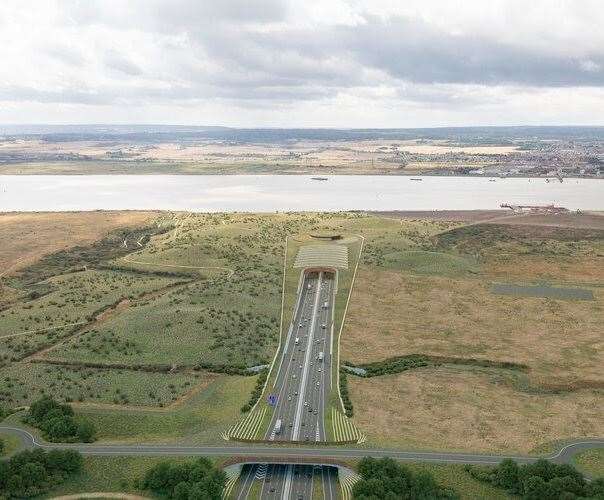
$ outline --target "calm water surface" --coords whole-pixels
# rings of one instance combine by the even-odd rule
[[[105,209],[156,209],[196,211],[200,212],[233,211],[265,212],[274,211],[397,210],[428,210],[497,209],[501,203],[522,204],[555,204],[571,209],[604,210],[604,180],[588,179],[566,179],[562,184],[556,180],[508,178],[491,182],[486,178],[450,177],[423,177],[421,181],[414,181],[407,177],[379,176],[330,176],[328,181],[314,181],[308,176],[235,175],[231,176],[175,175],[4,176],[0,176],[0,211],[71,211]]]

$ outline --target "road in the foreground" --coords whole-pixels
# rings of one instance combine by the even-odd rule
[[[299,459],[312,461],[320,464],[325,460],[360,458],[367,456],[378,458],[387,457],[403,461],[481,464],[487,465],[496,464],[506,458],[511,458],[521,463],[530,463],[543,458],[559,463],[569,463],[574,455],[591,448],[604,448],[604,439],[586,439],[570,442],[551,454],[539,457],[522,455],[510,455],[405,451],[393,449],[332,447],[325,446],[307,447],[291,445],[272,446],[260,445],[191,446],[177,445],[154,445],[144,444],[136,445],[66,444],[59,444],[42,442],[25,430],[7,426],[0,426],[0,432],[15,435],[21,438],[23,448],[59,449],[63,448],[74,449],[86,455],[131,456],[228,456],[262,460],[271,458],[290,459],[295,462]]]

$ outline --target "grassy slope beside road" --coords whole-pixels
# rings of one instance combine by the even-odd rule
[[[595,448],[583,452],[577,455],[573,458],[573,465],[585,474],[595,478],[600,477],[604,477],[604,448]]]

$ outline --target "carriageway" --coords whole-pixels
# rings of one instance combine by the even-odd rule
[[[334,460],[319,460],[303,457],[277,457],[260,462],[244,458],[234,457],[225,464],[224,469],[228,479],[224,494],[224,499],[243,500],[248,498],[305,500],[316,499],[335,500],[339,499],[348,500],[352,498],[352,489],[359,476],[352,469]]]

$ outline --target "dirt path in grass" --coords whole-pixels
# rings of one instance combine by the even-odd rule
[[[44,348],[24,358],[21,362],[27,362],[36,359],[40,359],[48,353],[69,340],[75,336],[80,334],[92,328],[100,325],[116,315],[128,309],[132,303],[155,298],[180,287],[188,286],[193,281],[187,281],[168,285],[159,289],[147,293],[135,299],[123,298],[118,302],[104,310],[95,316],[93,320],[76,324],[82,325],[72,333],[60,339],[54,344]]]
[[[224,267],[216,266],[191,266],[171,264],[156,263],[134,260],[125,257],[121,260],[127,263],[134,264],[167,268],[187,269],[200,270],[215,270],[224,271],[228,274],[224,277],[229,278],[233,275],[235,271],[233,269]]]

